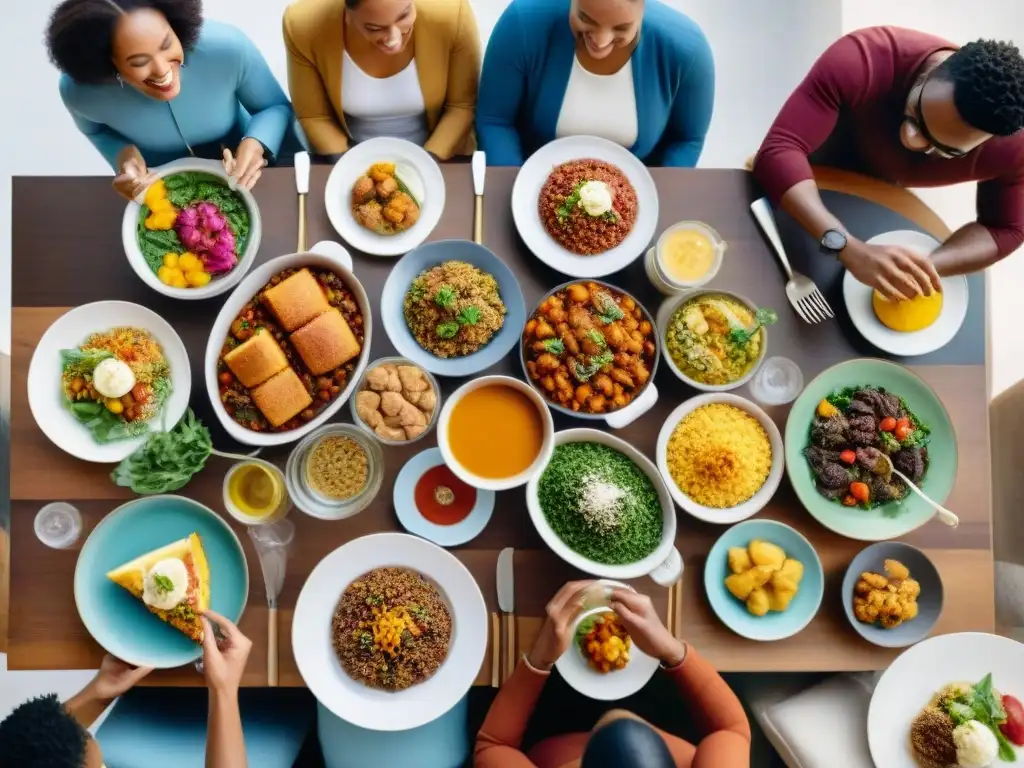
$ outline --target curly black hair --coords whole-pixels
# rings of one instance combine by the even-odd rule
[[[85,762],[88,733],[64,708],[56,695],[52,694],[31,699],[18,707],[0,723],[0,768],[82,768]]]
[[[164,15],[186,52],[195,46],[202,27],[202,0],[63,0],[51,15],[46,35],[46,42],[50,58],[56,67],[80,84],[100,84],[111,81],[117,72],[112,61],[113,38],[117,23],[123,14],[140,9],[153,9]]]
[[[992,40],[980,40],[966,44],[948,57],[935,72],[938,76],[954,84],[954,104],[961,117],[973,128],[998,136],[1009,136],[1024,128],[1024,61],[1018,48],[1011,43]]]

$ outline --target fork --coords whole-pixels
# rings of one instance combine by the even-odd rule
[[[766,198],[762,198],[750,204],[752,213],[773,246],[787,276],[786,294],[795,311],[805,322],[813,324],[834,318],[834,313],[817,286],[810,278],[792,269],[784,250],[771,208]]]

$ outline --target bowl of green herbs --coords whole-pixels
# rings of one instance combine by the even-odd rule
[[[122,240],[129,263],[140,278],[154,290],[174,298],[196,300],[218,295],[232,289],[245,275],[254,262],[261,240],[261,218],[254,198],[248,190],[237,187],[218,161],[188,158],[169,163],[153,171],[154,180],[141,199],[128,203],[122,221]]]
[[[627,442],[601,430],[581,428],[560,431],[555,434],[553,453],[545,468],[531,479],[527,486],[527,505],[530,516],[540,536],[552,550],[570,565],[598,577],[621,580],[647,576],[666,587],[681,578],[684,563],[675,545],[677,524],[674,505],[668,488],[654,463]]]

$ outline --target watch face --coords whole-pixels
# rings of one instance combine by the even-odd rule
[[[823,248],[829,251],[838,252],[844,249],[848,241],[846,237],[842,232],[836,230],[828,230],[822,238],[821,244]]]

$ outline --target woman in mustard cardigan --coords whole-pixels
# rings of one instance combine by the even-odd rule
[[[284,14],[284,36],[288,54],[289,85],[297,119],[316,154],[331,155],[343,153],[353,144],[382,135],[410,140],[442,159],[472,152],[475,146],[473,128],[480,69],[480,47],[477,25],[469,0],[297,0]]]

